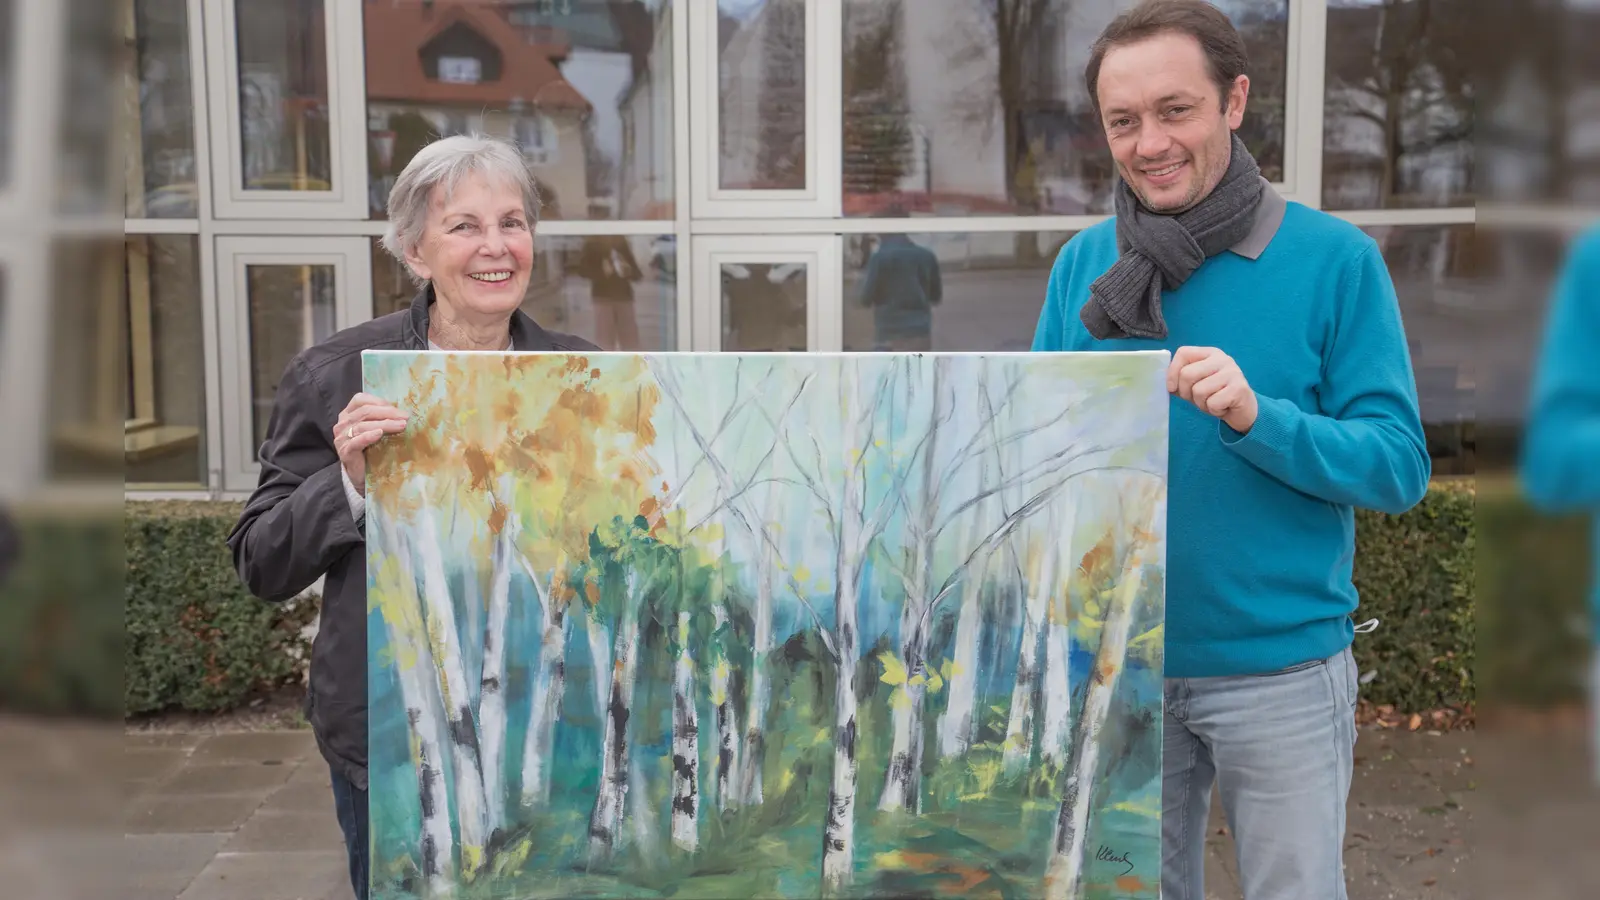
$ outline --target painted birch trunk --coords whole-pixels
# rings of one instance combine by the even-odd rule
[[[824,828],[822,889],[827,896],[839,893],[853,882],[855,814],[858,783],[857,758],[857,705],[854,684],[860,653],[858,611],[861,564],[867,550],[868,536],[864,534],[866,493],[860,457],[866,450],[866,431],[856,368],[842,372],[845,425],[845,481],[837,545],[834,638],[836,655],[834,759]]]
[[[505,824],[504,754],[507,729],[507,705],[505,691],[506,654],[505,641],[508,616],[513,549],[509,532],[503,531],[495,536],[491,554],[491,572],[487,617],[483,639],[483,659],[479,695],[479,707],[483,738],[482,745],[483,780],[486,803],[486,826],[490,835]]]
[[[447,734],[435,701],[436,693],[430,673],[436,670],[435,660],[425,641],[415,639],[422,632],[415,619],[421,608],[405,610],[399,618],[388,622],[388,634],[396,653],[396,667],[405,714],[411,735],[411,754],[417,776],[421,816],[420,850],[422,875],[429,895],[438,896],[448,892],[453,882],[451,870],[455,845],[449,810],[443,763]],[[397,561],[405,598],[415,603],[415,577],[407,553],[395,553],[390,542],[391,558]],[[410,627],[401,627],[400,622],[410,623]]]
[[[487,842],[486,802],[481,762],[478,729],[470,698],[458,631],[440,545],[432,536],[439,533],[430,507],[425,501],[421,508],[423,535],[415,543],[423,562],[423,594],[424,624],[437,665],[444,710],[449,729],[453,770],[452,793],[460,834],[461,868],[470,881],[482,864]]]
[[[1142,550],[1136,546],[1123,570],[1121,582],[1107,611],[1075,741],[1076,749],[1060,806],[1055,831],[1052,856],[1048,865],[1045,884],[1050,900],[1071,900],[1085,868],[1087,824],[1099,758],[1100,736],[1108,716],[1117,681],[1125,663],[1133,613],[1143,578]]]
[[[765,758],[765,721],[770,702],[769,656],[773,642],[773,605],[775,553],[769,541],[762,541],[757,553],[753,648],[747,700],[746,731],[739,794],[744,805],[755,806],[763,803],[762,762]],[[768,483],[763,523],[774,521],[774,484]]]
[[[700,801],[699,780],[699,730],[696,704],[694,666],[690,653],[690,613],[680,612],[677,619],[677,656],[674,667],[672,721],[673,782],[672,807],[672,842],[678,849],[692,852],[698,848],[698,828]]]
[[[1045,601],[1041,592],[1030,584],[1023,609],[1022,633],[1002,760],[1003,770],[1011,775],[1021,771],[1031,758],[1034,723],[1034,695],[1038,673],[1039,626],[1045,611]]]
[[[629,786],[629,741],[634,679],[637,668],[639,625],[634,578],[630,576],[625,602],[628,606],[617,629],[613,647],[609,693],[605,713],[604,735],[601,750],[602,762],[596,802],[591,818],[589,859],[592,867],[609,863],[617,844]]]
[[[552,590],[542,587],[530,569],[541,601],[540,624],[540,657],[530,698],[530,715],[528,728],[524,737],[521,794],[521,804],[526,808],[544,807],[549,802],[554,762],[552,758],[556,722],[559,718],[565,691],[565,651],[569,620],[564,608],[556,604]]]
[[[939,723],[940,755],[947,759],[965,755],[970,747],[976,724],[974,716],[983,616],[980,600],[986,566],[977,565],[962,587],[948,686],[947,708]]]
[[[726,606],[719,602],[714,607],[716,635],[711,666],[710,689],[714,712],[717,741],[716,768],[716,790],[719,810],[726,811],[739,806],[740,747],[737,714],[731,690],[732,667],[729,661],[728,644],[732,637]]]

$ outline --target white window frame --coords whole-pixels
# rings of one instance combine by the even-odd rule
[[[1274,187],[1288,200],[1316,208],[1321,207],[1327,34],[1326,30],[1327,0],[1288,0],[1288,34],[1285,95],[1284,179]]]
[[[329,97],[329,152],[332,186],[329,191],[245,190],[243,186],[243,144],[239,98],[240,81],[235,0],[221,0],[205,9],[206,83],[209,87],[210,150],[216,164],[212,166],[214,214],[217,218],[308,219],[327,218],[366,219],[368,208],[363,22],[361,3],[324,0]]]
[[[254,404],[250,366],[251,337],[249,327],[247,267],[254,265],[267,266],[332,265],[335,282],[335,331],[371,319],[372,293],[370,270],[370,245],[367,238],[344,236],[287,237],[231,236],[216,238],[216,265],[221,357],[229,360],[223,386],[228,402],[223,403],[221,429],[223,436],[223,489],[230,491],[250,491],[258,480],[260,468],[253,458],[256,451],[252,412]]]
[[[0,240],[0,278],[3,282],[4,304],[0,308],[0,408],[5,409],[9,427],[0,428],[0,504],[27,497],[29,491],[47,480],[50,427],[47,391],[51,341],[50,326],[51,304],[31,301],[48,295],[49,248],[32,241]]]
[[[842,122],[837,114],[841,100],[842,4],[837,0],[805,0],[806,71],[805,76],[806,188],[798,190],[733,190],[720,188],[719,100],[720,64],[717,0],[693,0],[675,7],[675,13],[687,5],[691,139],[690,158],[677,163],[693,166],[693,196],[687,199],[696,219],[835,218],[841,213]]]
[[[841,239],[836,235],[754,236],[696,236],[692,243],[693,286],[695,334],[691,350],[722,353],[723,303],[719,268],[725,264],[801,264],[807,267],[807,352],[839,352],[842,346],[842,271],[840,265]]]

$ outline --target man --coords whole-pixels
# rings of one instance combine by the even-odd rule
[[[861,304],[874,310],[876,332],[875,349],[882,351],[927,352],[932,350],[931,329],[933,308],[942,302],[942,280],[937,256],[930,250],[915,243],[905,234],[884,234],[865,269],[860,290]]]
[[[1250,88],[1243,41],[1224,15],[1203,0],[1152,0],[1117,18],[1096,42],[1086,71],[1087,85],[1118,170],[1114,219],[1081,232],[1058,253],[1034,343],[1035,351],[1172,350],[1167,386],[1173,393],[1169,474],[1162,896],[1168,900],[1201,900],[1205,827],[1214,779],[1235,839],[1246,900],[1339,900],[1346,897],[1341,855],[1355,738],[1357,674],[1352,655],[1354,506],[1399,514],[1423,498],[1431,474],[1405,335],[1393,286],[1375,242],[1347,223],[1276,195],[1237,136]]]
[[[1532,504],[1549,514],[1587,511],[1597,514],[1592,536],[1592,564],[1596,570],[1590,596],[1595,652],[1591,700],[1595,710],[1594,761],[1596,778],[1600,780],[1600,465],[1600,378],[1593,361],[1600,350],[1600,227],[1591,226],[1575,243],[1553,293],[1523,446],[1521,465],[1524,488]]]

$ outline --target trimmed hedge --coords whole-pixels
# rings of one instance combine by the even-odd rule
[[[116,718],[122,713],[123,655],[122,587],[124,574],[123,525],[114,506],[81,510],[8,509],[3,512],[14,527],[12,557],[0,573],[0,704],[6,711],[53,716]]]
[[[1479,699],[1475,666],[1482,666],[1496,701],[1538,705],[1581,696],[1582,685],[1572,675],[1587,657],[1587,630],[1556,626],[1585,614],[1585,533],[1576,520],[1545,521],[1531,514],[1512,493],[1480,498],[1470,483],[1440,481],[1419,506],[1399,517],[1359,511],[1355,580],[1362,597],[1356,619],[1380,618],[1380,628],[1356,639],[1355,652],[1362,672],[1372,676],[1362,688],[1363,699],[1409,711],[1468,706]],[[258,693],[300,678],[310,649],[302,631],[317,616],[315,596],[278,607],[252,598],[238,582],[224,539],[240,511],[235,503],[153,503],[133,501],[127,505],[127,653],[126,712],[132,714],[173,708],[213,712],[239,705]],[[1484,623],[1495,634],[1493,657],[1476,645],[1480,606],[1485,606]],[[53,575],[64,585],[89,574],[66,567]],[[1557,565],[1526,565],[1536,552]],[[63,551],[63,559],[82,559],[82,554]],[[0,685],[15,678],[0,671]]]
[[[1361,687],[1361,699],[1411,712],[1470,705],[1475,700],[1475,502],[1470,482],[1437,481],[1421,503],[1404,514],[1393,516],[1365,510],[1357,511],[1357,544],[1353,578],[1360,595],[1357,623],[1376,617],[1381,623],[1371,634],[1357,634],[1353,649],[1361,673],[1371,679]]]
[[[260,693],[300,679],[309,656],[309,643],[303,632],[317,617],[318,598],[310,594],[283,604],[270,604],[251,596],[238,579],[225,538],[237,520],[242,507],[231,503],[134,502],[127,503],[127,671],[125,713],[136,714],[173,709],[210,713],[237,707]]]
[[[1591,518],[1585,514],[1548,516],[1537,513],[1516,498],[1514,486],[1502,485],[1478,492],[1479,563],[1476,590],[1479,629],[1478,692],[1482,706],[1541,709],[1588,704],[1590,663],[1595,649],[1593,619],[1588,600],[1594,579],[1591,556]]]

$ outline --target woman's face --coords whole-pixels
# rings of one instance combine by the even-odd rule
[[[529,278],[533,252],[532,229],[517,186],[492,182],[476,171],[461,179],[448,199],[441,188],[434,189],[424,232],[407,259],[418,276],[433,282],[439,300],[459,316],[475,319],[507,318],[522,302]]]

